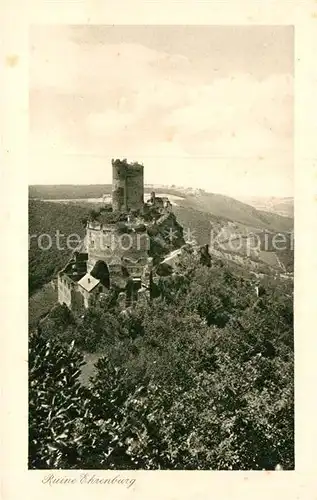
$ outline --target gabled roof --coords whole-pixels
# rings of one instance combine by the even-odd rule
[[[100,283],[100,280],[95,278],[88,273],[85,276],[78,281],[78,285],[79,285],[87,291],[90,292]]]

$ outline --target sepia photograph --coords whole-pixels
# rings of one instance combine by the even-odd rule
[[[294,434],[294,122],[294,27],[270,25],[33,25],[29,27],[28,320],[28,469],[98,470],[285,471],[295,469]],[[82,471],[80,483],[94,483],[98,478]],[[53,473],[46,481],[55,482]]]

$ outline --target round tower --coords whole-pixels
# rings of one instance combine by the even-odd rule
[[[112,160],[113,177],[112,190],[112,200],[113,210],[116,211],[142,210],[144,202],[144,169],[143,165],[136,163],[129,164],[126,159],[122,160]]]

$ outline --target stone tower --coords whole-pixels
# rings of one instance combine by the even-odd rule
[[[114,211],[142,210],[144,202],[144,166],[137,163],[128,164],[127,160],[112,160],[113,179],[112,182],[112,205]]]

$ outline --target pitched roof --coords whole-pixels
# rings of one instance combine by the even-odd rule
[[[78,284],[87,291],[89,292],[93,290],[100,282],[100,280],[95,278],[88,273],[85,276],[78,281]]]

